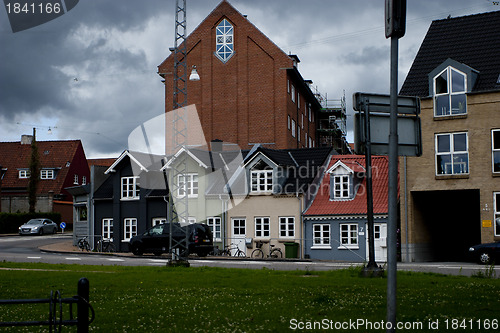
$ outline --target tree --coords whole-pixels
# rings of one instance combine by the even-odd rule
[[[31,153],[30,164],[29,168],[30,176],[28,186],[29,208],[29,212],[34,214],[37,198],[37,193],[38,185],[40,178],[40,164],[37,144],[36,141],[36,130],[34,127],[33,132],[33,136],[31,144]]]

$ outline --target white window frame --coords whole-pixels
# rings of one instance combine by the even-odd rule
[[[102,239],[105,240],[113,240],[113,218],[103,218],[102,221]]]
[[[53,169],[41,169],[40,172],[40,179],[54,179],[55,177],[55,173]]]
[[[351,176],[349,175],[338,175],[332,174],[331,177],[333,177],[333,198],[334,200],[341,199],[348,199],[352,197],[350,187],[351,189]]]
[[[312,224],[313,241],[311,249],[331,249],[331,228],[330,224],[325,224],[316,223]]]
[[[214,243],[215,241],[220,242],[222,239],[222,224],[221,217],[217,216],[213,217],[208,217],[207,220],[207,224],[210,228],[212,230],[213,238]]]
[[[137,235],[137,218],[125,218],[124,221],[124,236],[123,241],[125,242],[129,242],[132,237]]]
[[[25,179],[30,178],[30,171],[27,169],[23,170],[19,170],[19,179]]]
[[[254,218],[255,224],[255,238],[264,239],[270,239],[270,217],[256,217]]]
[[[500,236],[500,192],[495,192],[493,193],[494,209],[494,235],[496,236]]]
[[[246,234],[246,218],[240,217],[235,217],[231,219],[232,221],[232,229],[233,237],[236,236],[245,236]]]
[[[86,182],[87,179],[86,176],[82,176],[82,185],[86,185],[87,184],[87,180]]]
[[[468,132],[455,132],[451,133],[441,133],[435,134],[435,172],[437,176],[450,175],[466,175],[470,174],[469,151],[468,152],[469,147]],[[455,155],[460,155],[463,154],[467,154],[467,163],[466,161],[467,172],[455,172],[453,160]],[[446,155],[450,155],[451,167],[451,173],[438,173],[438,157]],[[438,152],[438,136],[449,136],[450,146],[450,151],[444,152]],[[465,140],[466,147],[464,151],[459,151],[455,150],[454,143],[454,135],[465,134],[466,138],[466,142]],[[446,171],[446,167],[444,170]]]
[[[251,193],[272,193],[273,179],[273,170],[251,170],[250,175],[251,180],[250,184],[251,188]]]
[[[234,27],[228,20],[224,18],[216,27],[216,49],[215,54],[219,60],[225,63],[233,56],[235,52],[234,45]],[[230,50],[230,52],[227,51]]]
[[[359,249],[359,240],[358,223],[346,223],[339,225],[340,237],[340,245],[337,249]]]
[[[291,216],[285,217],[287,216],[283,217],[279,217],[279,227],[280,233],[279,237],[282,238],[288,238],[293,239],[295,236],[295,217]]]
[[[292,137],[294,137],[295,139],[296,135],[296,121],[293,119],[291,120],[292,124],[291,130],[292,132]]]
[[[492,133],[491,137],[492,143],[491,141],[492,157],[492,172],[496,174],[500,174],[500,167],[499,169],[495,171],[495,155],[498,156],[499,161],[500,159],[500,147],[495,147],[495,134],[498,135],[498,139],[500,140],[500,129],[493,129],[491,133]]]
[[[79,177],[76,173],[74,176],[74,184],[77,185],[79,184]]]
[[[139,177],[137,176],[131,176],[127,177],[122,177],[121,180],[121,200],[137,200],[140,198]]]
[[[296,95],[295,88],[295,87],[293,83],[291,85],[291,98],[292,102],[296,103],[294,102],[296,102],[296,98],[295,93]]]
[[[467,98],[466,94],[467,90],[467,74],[453,67],[449,66],[442,71],[433,78],[434,107],[434,117],[445,117],[457,115],[462,115],[467,114]],[[463,94],[465,98],[465,112],[453,113],[452,100],[454,96],[458,96]],[[464,77],[464,90],[457,91],[453,91],[452,76],[453,70]],[[446,71],[447,83],[447,91],[444,93],[436,93],[437,89],[436,84],[436,80]],[[438,114],[437,109],[438,104],[437,102],[438,98],[448,96],[448,102],[449,108],[445,114]]]
[[[152,222],[151,226],[153,227],[159,224],[167,223],[166,222],[166,218],[164,217],[154,217],[156,218],[152,218]]]
[[[177,182],[178,186],[177,191],[177,197],[184,197],[187,192],[188,198],[197,198],[199,191],[199,180],[198,173],[189,173],[185,175],[188,181],[184,181],[184,175],[181,174],[177,175]]]

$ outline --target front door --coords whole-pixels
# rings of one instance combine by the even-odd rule
[[[232,236],[230,240],[228,245],[233,249],[230,255],[234,255],[236,245],[241,251],[246,252],[246,245],[245,241],[246,235],[246,218],[232,218]]]
[[[374,238],[375,262],[387,262],[387,223],[374,223]],[[367,235],[366,240],[366,259],[369,260],[369,254],[368,231],[368,225],[366,224]]]

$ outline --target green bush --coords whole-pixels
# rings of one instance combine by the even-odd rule
[[[18,233],[18,228],[29,220],[33,218],[39,218],[41,217],[50,219],[59,225],[61,221],[61,214],[52,212],[46,213],[36,212],[38,213],[0,213],[0,234]]]

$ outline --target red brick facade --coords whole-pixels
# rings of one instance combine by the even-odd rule
[[[310,104],[313,114],[319,110],[320,105],[294,66],[294,58],[287,55],[226,1],[222,1],[192,33],[186,40],[188,75],[195,64],[201,81],[188,81],[188,106],[195,103],[207,142],[216,139],[236,143],[243,149],[249,149],[253,143],[267,144],[269,148],[283,149],[288,148],[309,147],[309,143],[316,145],[314,118],[311,114],[311,125],[306,105]],[[225,64],[214,54],[216,47],[216,27],[225,18],[234,27],[234,54]],[[166,112],[171,111],[173,107],[173,76],[174,58],[173,53],[159,66],[158,71],[165,79],[165,104]],[[293,103],[291,93],[293,89],[296,95]],[[295,131],[291,129],[292,119],[296,126]]]

